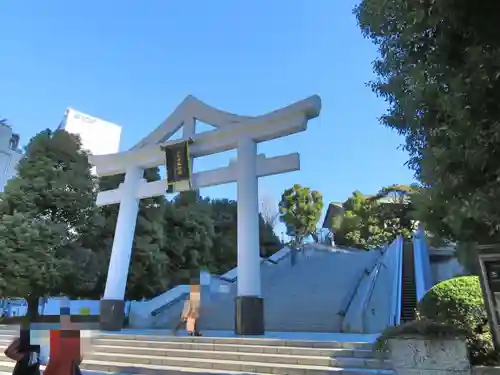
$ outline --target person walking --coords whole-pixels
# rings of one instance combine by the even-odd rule
[[[189,297],[185,300],[184,304],[183,309],[179,318],[178,324],[174,327],[173,331],[173,335],[176,336],[178,332],[178,331],[182,326],[186,324],[186,321],[189,313],[190,307],[190,302]]]
[[[189,336],[202,336],[198,329],[198,325],[197,323],[199,318],[201,301],[200,300],[200,292],[196,293],[191,293],[189,300],[189,307],[186,319],[186,330]]]

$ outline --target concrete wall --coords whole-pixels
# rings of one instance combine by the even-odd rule
[[[455,277],[465,274],[464,269],[458,261],[456,257],[449,257],[451,258],[440,260],[431,260],[431,269],[435,284],[449,279]]]

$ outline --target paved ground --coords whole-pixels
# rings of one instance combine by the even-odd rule
[[[262,336],[238,336],[232,331],[211,331],[207,330],[202,332],[203,336],[208,337],[235,337],[258,338],[290,340],[311,341],[326,341],[349,342],[365,342],[370,343],[375,341],[380,334],[367,334],[345,333],[329,333],[307,332],[267,332]],[[82,331],[82,337],[91,337],[100,333],[109,334],[140,335],[159,335],[172,336],[172,331],[163,329],[125,329],[119,332],[95,331]],[[180,330],[177,336],[187,336],[187,332]],[[0,329],[7,327],[0,324]],[[44,337],[43,331],[38,334]],[[36,332],[34,336],[38,336]]]

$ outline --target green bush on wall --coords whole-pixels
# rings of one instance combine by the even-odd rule
[[[418,306],[418,314],[419,318],[432,320],[438,323],[453,325],[453,326],[466,332],[466,338],[471,358],[472,364],[491,364],[497,361],[494,352],[491,337],[489,330],[486,311],[479,279],[477,276],[463,276],[450,279],[442,282],[436,285],[428,291]]]

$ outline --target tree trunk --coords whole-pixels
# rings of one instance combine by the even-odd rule
[[[30,322],[35,322],[38,320],[39,316],[39,297],[34,295],[31,295],[26,298],[28,305],[27,311],[27,315],[26,315],[29,319]]]

